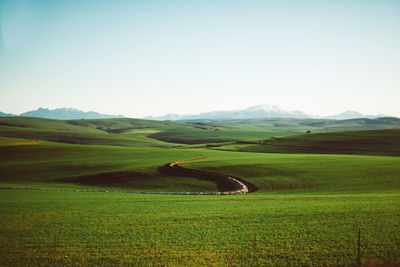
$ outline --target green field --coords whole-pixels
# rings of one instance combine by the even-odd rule
[[[195,144],[216,143],[273,137],[278,137],[308,132],[320,132],[348,130],[371,130],[400,128],[400,119],[394,118],[363,119],[345,120],[341,121],[309,119],[305,120],[282,119],[250,120],[240,120],[196,121],[190,122],[156,121],[124,118],[118,119],[74,120],[54,120],[35,118],[13,117],[0,117],[0,137],[36,139],[76,144],[95,144],[121,146],[170,146],[174,143],[181,144]]]
[[[344,154],[375,155],[400,156],[400,129],[388,129],[386,130],[352,131],[342,132],[335,132],[313,133],[297,135],[290,135],[278,138],[274,137],[264,139],[256,140],[239,141],[235,142],[220,144],[213,144],[213,149],[244,152],[280,153],[300,153],[323,154]]]
[[[269,121],[222,121],[181,123],[120,119],[63,121],[26,118],[1,118],[0,124],[0,187],[7,188],[0,191],[0,266],[41,265],[186,265],[357,266],[357,233],[361,231],[361,260],[363,265],[400,265],[400,133],[384,123],[384,130],[317,133],[292,135],[306,132],[302,121],[281,120],[279,128]],[[170,162],[206,156],[211,158],[181,164],[185,167],[239,177],[255,186],[257,191],[244,195],[214,196],[133,194],[112,192],[73,192],[53,191],[48,189],[66,189],[107,191],[184,192],[215,192],[219,190],[214,181],[163,173],[159,168]],[[200,145],[207,140],[211,142],[225,141],[219,144]]]
[[[361,228],[362,240],[362,263],[381,264],[399,264],[400,193],[340,194],[263,194],[228,196],[185,196],[135,195],[107,193],[44,192],[28,191],[6,191],[1,193],[1,265],[94,265],[128,264],[137,265],[285,265],[321,265],[348,266],[357,264],[357,231]]]

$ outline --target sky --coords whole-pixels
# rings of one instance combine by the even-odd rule
[[[190,114],[218,110],[244,109],[250,106],[263,104],[276,105],[288,110],[300,110],[310,114],[330,115],[353,109],[364,114],[386,114],[400,117],[400,0],[282,0],[278,1],[258,0],[142,0],[0,0],[0,111],[17,114],[42,107],[47,108],[73,107],[83,110],[134,117],[155,116],[171,113]]]

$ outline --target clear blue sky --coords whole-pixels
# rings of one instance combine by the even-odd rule
[[[199,1],[151,0],[136,1],[100,0],[0,0],[0,111],[18,113],[42,107],[70,107],[135,117],[172,113],[195,113],[214,110],[238,109],[259,104],[277,105],[286,109],[324,115],[353,110],[368,114],[380,113],[400,116],[400,1],[392,0],[266,1],[203,0]]]

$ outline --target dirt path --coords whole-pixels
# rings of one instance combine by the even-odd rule
[[[102,192],[139,194],[146,194],[169,195],[224,195],[241,194],[245,194],[250,192],[248,187],[242,182],[235,178],[227,175],[214,173],[204,172],[204,171],[186,168],[179,166],[179,164],[203,159],[210,158],[210,156],[205,157],[197,158],[194,159],[184,160],[172,162],[164,166],[162,171],[172,175],[191,176],[201,179],[216,181],[217,184],[222,183],[225,187],[230,186],[229,190],[226,190],[218,192],[155,192],[133,191],[100,190],[80,189],[73,189],[51,188],[7,187],[0,187],[0,190],[25,190],[48,191],[56,191],[79,192]]]
[[[218,187],[224,188],[225,190],[219,192],[207,193],[201,193],[203,192],[195,193],[191,193],[194,194],[201,195],[205,194],[210,195],[224,195],[241,194],[245,194],[250,192],[249,188],[242,182],[237,178],[222,174],[206,172],[204,171],[186,168],[179,166],[179,164],[189,162],[210,158],[211,156],[204,157],[186,160],[177,161],[169,163],[164,168],[164,172],[174,175],[189,176],[195,177],[201,179],[215,181]]]

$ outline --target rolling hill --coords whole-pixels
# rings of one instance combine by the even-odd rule
[[[304,133],[308,131],[314,132],[354,130],[385,129],[400,128],[400,119],[394,118],[362,119],[342,120],[343,121],[306,119],[297,120],[291,119],[269,120],[264,119],[240,120],[196,120],[184,122],[159,121],[123,118],[86,120],[58,120],[22,117],[1,117],[0,122],[0,136],[43,140],[77,144],[100,144],[107,145],[140,146],[154,145],[159,146],[170,146],[174,144],[197,144],[216,143],[257,139],[262,139]]]
[[[187,123],[124,119],[72,120],[53,120],[36,118],[10,117],[0,119],[0,242],[0,266],[39,265],[152,265],[229,265],[280,266],[294,265],[305,266],[356,266],[357,253],[357,231],[362,233],[361,260],[363,265],[399,265],[399,216],[395,216],[400,211],[400,157],[398,157],[399,131],[395,119],[338,121],[322,120],[265,120],[199,121]],[[182,167],[238,177],[253,185],[256,191],[249,194],[223,196],[155,195],[154,192],[215,192],[219,190],[216,182],[183,175],[167,174],[159,169],[168,162],[200,158],[203,160],[183,163]],[[200,145],[176,145],[155,139],[154,134],[161,134],[157,138],[189,143],[197,143],[209,140],[219,141],[233,139],[227,143]],[[325,132],[326,127],[332,128],[359,129],[371,127],[382,130]],[[239,152],[242,150],[268,152],[271,148],[280,153]],[[145,192],[153,194],[130,194],[121,192]],[[308,130],[313,133],[298,135]]]
[[[265,139],[257,140],[239,141],[235,143],[216,145],[211,146],[214,149],[247,152],[274,153],[297,153],[318,154],[348,154],[373,155],[400,156],[400,129],[388,129],[384,130],[352,131],[314,133],[298,135],[293,135],[281,137],[273,137]]]

